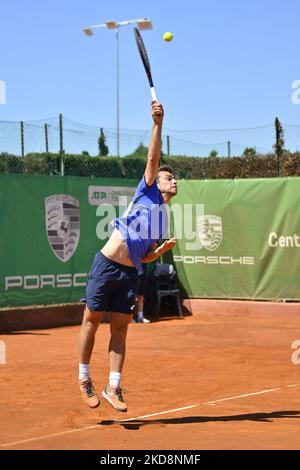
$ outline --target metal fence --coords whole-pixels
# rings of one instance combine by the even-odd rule
[[[37,121],[18,122],[0,121],[0,173],[50,174],[57,175],[94,176],[137,177],[141,174],[145,160],[138,162],[123,157],[140,155],[146,157],[152,130],[120,130],[120,159],[109,158],[102,161],[89,157],[103,156],[117,157],[117,133],[115,129],[102,128],[78,123],[60,115],[54,118]],[[181,131],[164,128],[162,143],[162,151],[165,156],[202,157],[216,156],[221,157],[238,157],[244,155],[247,148],[250,155],[256,154],[263,155],[276,153],[274,147],[276,140],[276,132],[274,123],[269,125],[255,128]],[[294,153],[300,149],[300,125],[282,125],[284,136],[284,148]],[[281,156],[277,155],[277,161],[275,171],[276,176],[280,174],[279,161]],[[104,146],[100,147],[99,140],[101,135]],[[88,158],[75,159],[79,155],[83,155]],[[199,173],[207,174],[205,169]],[[186,165],[192,164],[186,160]]]
[[[81,154],[85,152],[92,156],[100,155],[98,141],[100,134],[100,127],[92,126],[76,122],[62,116],[58,116],[54,118],[37,121],[18,122],[0,121],[0,153],[7,153],[23,157],[29,153],[57,153],[62,150],[69,154]],[[208,157],[213,150],[221,157],[241,156],[247,147],[254,148],[258,154],[272,153],[276,138],[274,124],[259,127],[239,129],[195,130],[180,130],[164,129],[162,144],[162,149],[165,155],[195,156]],[[151,130],[131,130],[121,129],[120,134],[120,156],[123,157],[134,153],[140,145],[148,148]],[[292,152],[300,150],[300,125],[283,125],[285,140],[285,148]],[[117,133],[115,129],[104,128],[103,131],[110,156],[117,156]]]

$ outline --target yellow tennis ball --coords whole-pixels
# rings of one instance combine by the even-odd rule
[[[173,34],[170,32],[165,32],[163,36],[164,41],[168,42],[172,41],[173,37]]]

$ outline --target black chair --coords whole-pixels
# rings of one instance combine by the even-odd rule
[[[180,291],[177,286],[176,279],[176,272],[172,264],[156,264],[153,274],[156,286],[157,299],[156,314],[157,318],[159,318],[161,309],[162,298],[167,297],[175,297],[177,303],[178,313],[181,318],[183,317],[183,313],[182,308],[180,296]]]

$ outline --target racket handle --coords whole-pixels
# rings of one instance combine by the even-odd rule
[[[158,102],[156,93],[154,87],[152,87],[150,88],[151,92],[152,101],[154,101]]]

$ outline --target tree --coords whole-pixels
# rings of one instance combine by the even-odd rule
[[[106,138],[102,127],[100,130],[100,135],[98,141],[99,152],[99,156],[107,156],[109,153],[109,149],[107,145],[106,144]]]
[[[216,158],[218,154],[219,153],[215,150],[212,150],[209,155],[209,157],[211,157]]]
[[[148,147],[145,147],[142,142],[141,142],[139,146],[130,154],[125,157],[128,157],[130,158],[135,157],[141,157],[146,159],[148,154]]]
[[[144,146],[142,142],[141,142],[139,146],[137,147],[133,153],[134,154],[139,156],[143,156],[147,157],[148,153],[148,147]]]
[[[149,148],[145,146],[143,146],[145,145],[141,142],[137,148],[133,151],[133,153],[126,155],[126,158],[144,158],[146,161],[148,156]],[[163,161],[163,159],[168,156],[161,150],[161,154],[160,157]]]
[[[248,157],[257,155],[256,154],[256,149],[251,147],[246,147],[243,153],[243,156]]]
[[[279,178],[280,174],[280,161],[281,161],[284,149],[284,132],[281,124],[278,118],[276,117],[275,121],[276,141],[275,145],[272,147],[275,149],[277,160],[277,175]]]

